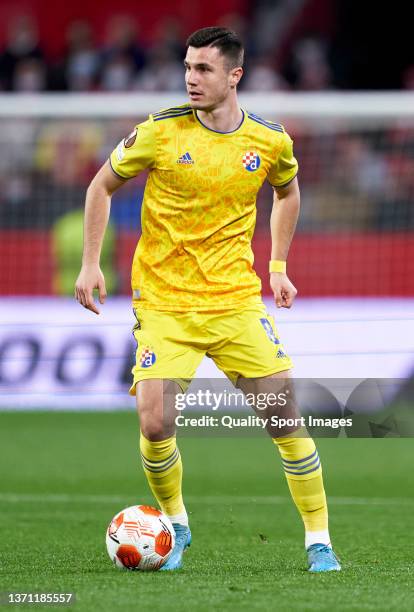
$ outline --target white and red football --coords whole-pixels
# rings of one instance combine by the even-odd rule
[[[175,534],[173,526],[167,516],[157,509],[146,505],[137,505],[126,508],[115,515],[108,527],[106,534],[106,543],[108,554],[115,565],[120,568],[146,571],[159,569],[168,559],[174,547],[175,541]]]

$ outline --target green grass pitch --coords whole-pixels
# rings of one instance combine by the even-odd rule
[[[335,548],[343,563],[343,572],[324,575],[307,574],[302,523],[290,499],[276,448],[264,437],[183,437],[180,444],[185,468],[184,488],[193,534],[193,544],[186,555],[184,569],[174,573],[141,573],[118,570],[112,566],[105,549],[105,530],[112,516],[123,507],[137,503],[154,503],[142,474],[137,451],[138,435],[136,414],[128,412],[110,413],[0,413],[0,533],[0,592],[76,592],[75,610],[96,611],[255,610],[414,610],[414,494],[413,439],[342,439],[317,441],[324,468],[325,483],[330,503],[330,526]]]

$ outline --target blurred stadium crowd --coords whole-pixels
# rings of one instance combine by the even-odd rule
[[[1,89],[5,91],[30,92],[47,90],[52,91],[179,91],[184,90],[182,61],[184,56],[184,37],[179,21],[171,18],[162,23],[155,41],[147,45],[142,44],[135,21],[126,16],[116,16],[109,20],[105,39],[101,46],[96,43],[92,24],[80,19],[69,23],[65,32],[66,48],[60,57],[51,57],[46,54],[38,35],[35,20],[28,15],[20,15],[8,27],[6,42],[0,57]],[[330,70],[323,41],[315,37],[299,41],[295,49],[296,69],[296,78],[289,82],[273,65],[271,52],[259,55],[253,52],[249,56],[250,63],[246,78],[242,82],[242,88],[246,90],[263,91],[285,89],[292,87],[303,89],[319,89],[331,86]],[[227,18],[238,31],[246,32],[246,24],[241,15]],[[247,40],[247,47],[251,49],[253,41]]]
[[[246,43],[246,72],[240,88],[246,91],[275,91],[280,90],[317,91],[329,89],[414,88],[414,52],[402,53],[401,45],[404,40],[404,15],[399,11],[401,37],[387,47],[386,57],[391,69],[386,71],[381,63],[384,57],[384,46],[372,30],[372,17],[369,8],[350,0],[240,0],[236,2],[223,2],[223,10],[234,7],[238,10],[217,19],[211,8],[211,21],[235,29]],[[40,16],[35,12],[13,12],[0,33],[0,90],[22,92],[53,91],[180,91],[184,89],[183,62],[188,26],[178,15],[161,16],[155,27],[149,28],[145,17],[146,13],[140,5],[136,5],[134,13],[110,13],[102,26],[86,18],[68,18],[62,23],[63,31],[59,32],[60,44],[51,45],[46,29],[40,36]],[[376,26],[380,28],[384,19],[381,11],[375,11]],[[387,15],[384,25],[389,33],[392,28],[392,16]],[[201,10],[196,1],[193,7],[194,13]]]

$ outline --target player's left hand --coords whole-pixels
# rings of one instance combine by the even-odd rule
[[[278,307],[290,308],[297,294],[297,290],[289,279],[287,275],[283,273],[274,272],[270,274],[270,285],[272,289],[276,305]]]

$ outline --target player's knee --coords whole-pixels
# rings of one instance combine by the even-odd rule
[[[162,439],[163,429],[163,424],[162,411],[157,407],[151,406],[144,402],[138,402],[138,412],[140,423],[140,427],[143,434],[147,439],[153,441]]]
[[[163,386],[162,381],[150,380],[146,380],[138,382],[136,392],[137,408],[140,421],[140,425],[142,433],[148,440],[157,441],[165,439],[174,435],[175,431],[174,410],[171,403],[166,400],[163,394]]]
[[[166,419],[164,417],[164,412],[161,405],[155,402],[149,402],[144,400],[138,401],[137,404],[141,430],[143,435],[150,441],[157,441],[162,440],[172,435]]]
[[[147,420],[140,417],[140,425],[141,431],[143,435],[147,440],[152,441],[159,441],[165,439],[166,437],[170,437],[166,431],[164,426],[162,422],[158,422],[154,420]]]

